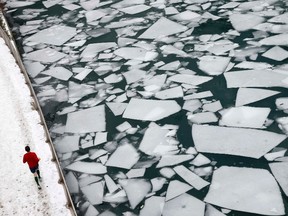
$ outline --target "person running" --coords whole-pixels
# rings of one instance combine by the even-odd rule
[[[30,152],[30,147],[28,146],[26,146],[25,149],[27,153],[24,154],[23,159],[23,163],[26,163],[27,161],[30,170],[34,175],[34,177],[38,187],[38,189],[41,189],[41,187],[39,183],[39,180],[41,180],[40,172],[39,170],[39,166],[38,162],[40,161],[40,157],[39,159],[35,152]]]

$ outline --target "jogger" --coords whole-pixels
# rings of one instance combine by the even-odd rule
[[[40,172],[39,170],[39,166],[38,161],[39,163],[40,157],[39,159],[35,152],[30,152],[30,147],[28,146],[26,146],[25,149],[27,153],[23,155],[23,163],[26,163],[27,161],[30,171],[33,173],[36,184],[37,182],[38,189],[42,189],[41,188],[39,181],[40,180],[41,180]]]

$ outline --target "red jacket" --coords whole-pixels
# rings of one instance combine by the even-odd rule
[[[26,163],[27,162],[29,166],[29,168],[33,168],[37,166],[39,161],[39,159],[36,154],[37,153],[31,152],[26,153],[23,157],[23,163]]]

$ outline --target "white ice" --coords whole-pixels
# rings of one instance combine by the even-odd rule
[[[108,49],[113,48],[117,46],[117,44],[113,42],[108,42],[106,43],[93,43],[88,44],[82,52],[81,55],[82,58],[95,58],[98,53]]]
[[[71,152],[79,150],[79,142],[80,136],[65,136],[61,138],[54,141],[55,148],[58,153],[64,153]]]
[[[56,50],[50,48],[46,48],[35,51],[31,52],[25,55],[24,59],[32,60],[45,63],[53,63],[65,57],[67,55]]]
[[[127,85],[128,84],[130,84],[138,81],[145,77],[146,73],[146,71],[137,69],[132,69],[134,70],[131,70],[127,72],[122,73],[123,76],[125,77]]]
[[[165,202],[166,200],[166,202],[184,193],[185,193],[193,188],[193,187],[189,185],[178,180],[173,180],[169,182],[168,188],[166,194]]]
[[[149,180],[138,178],[140,179],[121,179],[120,178],[119,183],[125,191],[127,195],[131,208],[134,209],[146,196],[152,189],[152,186]]]
[[[169,99],[178,98],[182,98],[183,96],[183,92],[182,87],[178,86],[179,87],[175,87],[173,88],[167,89],[160,91],[155,94],[155,97],[162,100]]]
[[[173,168],[176,173],[189,184],[195,188],[196,190],[200,190],[205,187],[209,185],[210,183],[206,181],[200,177],[184,166],[183,165],[179,165]]]
[[[25,61],[24,64],[27,71],[30,77],[34,78],[35,77],[42,71],[45,69],[45,66],[42,64],[38,62],[35,62]]]
[[[223,166],[216,170],[214,172],[211,185],[209,191],[204,200],[204,201],[215,205],[234,210],[245,212],[271,216],[274,215],[286,215],[280,190],[273,176],[265,169],[232,167]]]
[[[216,208],[209,204],[206,204],[205,216],[227,216],[220,211],[216,209]]]
[[[218,118],[215,113],[211,112],[200,112],[202,113],[197,113],[190,115],[187,116],[187,118],[190,122],[198,124],[210,123],[214,122],[218,122]]]
[[[43,74],[54,77],[55,78],[66,81],[73,75],[73,73],[67,69],[63,67],[53,67],[49,69],[42,72],[40,73]]]
[[[287,79],[288,75],[282,72],[274,70],[245,70],[241,71],[236,71],[224,73],[228,88],[249,87],[288,87],[288,83],[284,82],[286,78]]]
[[[212,77],[204,76],[191,75],[183,74],[177,74],[168,78],[168,80],[179,83],[182,83],[192,85],[199,85],[203,83],[207,82],[212,79]]]
[[[272,90],[263,89],[257,88],[239,88],[237,92],[235,106],[241,106],[255,102],[259,101],[272,96],[280,93],[280,92]]]
[[[175,101],[171,100],[164,100],[166,101],[158,100],[151,100],[132,98],[129,103],[123,115],[123,119],[124,118],[147,121],[156,121],[162,119],[180,111],[181,107]]]
[[[44,43],[59,46],[63,45],[64,43],[76,35],[76,28],[74,28],[66,26],[57,25],[53,25],[52,27],[42,30],[31,36],[26,39],[28,41],[30,41],[38,43]]]
[[[219,122],[220,127],[221,126],[237,127],[258,128],[263,128],[263,126],[271,110],[270,108],[254,107],[242,106],[240,107],[234,107],[222,110],[221,111],[220,113],[222,116]]]
[[[269,166],[272,172],[272,173],[276,179],[282,189],[286,195],[287,197],[288,195],[288,180],[287,182],[288,174],[288,162],[278,162],[274,163],[270,163]]]
[[[282,46],[280,45],[286,46],[288,43],[288,33],[284,33],[282,34],[275,35],[268,37],[267,37],[259,41],[260,44],[263,45],[277,45]]]
[[[287,51],[284,49],[278,46],[275,46],[273,47],[261,55],[263,56],[270,59],[277,61],[282,61],[288,58],[288,51]]]
[[[165,36],[167,36],[179,33],[187,30],[188,29],[187,27],[172,21],[164,17],[162,17],[158,20],[151,26],[142,34],[138,37],[141,39],[153,39]]]
[[[139,13],[141,13],[145,11],[150,9],[152,7],[142,4],[138,5],[134,5],[132,6],[119,9],[121,11],[128,14],[133,15]]]
[[[116,117],[117,116],[122,115],[122,114],[126,108],[127,107],[127,103],[116,103],[112,102],[110,103],[106,103],[106,104]]]
[[[102,181],[94,183],[81,188],[81,190],[87,199],[90,203],[92,205],[98,205],[102,203],[103,202],[104,186],[104,185]]]
[[[106,130],[105,109],[104,105],[99,105],[101,106],[98,106],[82,110],[70,113],[68,113],[67,118],[66,126],[65,128],[65,132],[74,133],[86,133],[91,132],[104,131]]]
[[[123,58],[127,60],[127,59],[131,59],[143,61],[151,61],[155,59],[158,55],[158,53],[154,51],[147,51],[146,49],[135,47],[124,47],[120,48],[115,51],[114,50],[114,54]]]
[[[168,166],[172,166],[177,165],[184,162],[192,160],[194,157],[193,155],[189,154],[180,154],[178,155],[166,155],[162,156],[159,162],[156,167],[156,168],[160,168]]]
[[[140,157],[139,153],[137,151],[133,145],[128,143],[126,143],[124,144],[119,146],[110,156],[106,164],[106,166],[117,167],[125,169],[130,169],[136,164]],[[129,157],[126,156],[129,155]]]
[[[284,135],[262,130],[251,129],[241,128],[232,128],[215,126],[199,125],[192,125],[192,135],[197,151],[201,152],[221,154],[235,155],[255,158],[259,158],[281,143],[282,141],[286,139],[286,136]]]
[[[163,209],[165,201],[165,198],[160,196],[153,196],[145,200],[144,206],[140,211],[139,216],[161,216],[162,214]]]
[[[229,19],[232,25],[236,30],[241,32],[242,31],[246,31],[265,21],[265,20],[263,17],[255,15],[251,13],[243,14],[232,13],[232,15],[230,15]]]
[[[165,203],[162,216],[191,216],[192,211],[193,212],[193,216],[204,216],[205,207],[205,203],[198,199],[186,193],[183,194]]]
[[[107,168],[100,163],[92,162],[87,162],[77,161],[65,167],[65,169],[66,169],[82,173],[91,174],[105,174],[107,172]]]
[[[203,56],[199,58],[198,66],[200,70],[201,70],[209,75],[219,75],[223,73],[227,67],[230,61],[230,58],[226,57],[212,56]]]

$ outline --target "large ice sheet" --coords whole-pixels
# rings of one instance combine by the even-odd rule
[[[164,100],[166,99],[181,98],[183,97],[183,92],[182,87],[178,86],[179,87],[169,88],[171,89],[166,89],[156,93],[155,96],[156,98]]]
[[[268,171],[263,169],[231,167],[224,166],[214,171],[211,185],[209,191],[204,200],[204,201],[215,205],[234,210],[263,215],[285,215],[285,211],[280,191],[278,186],[274,178]]]
[[[204,216],[205,207],[205,203],[192,196],[185,193],[165,203],[163,211],[163,216],[192,216],[190,215],[197,216]]]
[[[258,128],[262,128],[270,112],[270,108],[252,107],[247,107],[243,106],[241,107],[229,108],[221,111],[221,115],[222,115],[220,122],[219,120],[219,125],[223,126],[238,127]]]
[[[134,146],[128,143],[125,143],[117,148],[109,158],[106,164],[106,166],[117,167],[125,169],[130,169],[136,164],[140,157],[139,153],[137,151]]]
[[[285,135],[275,133],[267,131],[253,129],[237,128],[232,128],[215,126],[199,125],[192,125],[192,135],[196,149],[200,152],[234,155],[255,158],[259,158],[278,145],[284,140],[287,139]]]
[[[63,153],[72,152],[78,150],[79,150],[79,142],[80,136],[65,136],[59,139],[54,141],[55,148],[58,153]]]
[[[91,44],[91,43],[87,45],[85,49],[82,51],[81,56],[83,58],[93,58],[100,52],[108,49],[113,48],[117,46],[117,44],[113,42],[109,42],[105,43],[95,43]]]
[[[265,21],[265,20],[263,17],[259,16],[249,13],[245,14],[241,14],[233,13],[229,18],[232,25],[237,31],[245,31],[251,29],[255,26]]]
[[[132,209],[134,209],[146,196],[152,189],[152,187],[151,182],[145,179],[121,179],[120,181],[119,179],[119,184],[122,186],[126,193],[130,204]]]
[[[103,201],[104,189],[104,185],[102,181],[94,183],[81,188],[82,191],[84,195],[85,195],[87,199],[91,204],[92,205],[97,205],[102,203]]]
[[[179,33],[187,30],[188,29],[187,27],[172,21],[164,17],[162,17],[158,20],[144,32],[144,33],[139,36],[139,38],[144,39],[155,39],[155,38],[167,36]]]
[[[278,46],[274,46],[274,47],[270,49],[261,55],[263,56],[270,59],[277,61],[282,61],[286,59],[287,57],[288,59],[288,52],[284,49]]]
[[[45,69],[45,66],[38,62],[33,62],[28,61],[24,62],[24,64],[28,73],[30,77],[34,78],[35,77],[42,71]]]
[[[101,131],[105,131],[106,129],[105,109],[104,105],[99,105],[101,106],[98,106],[70,113],[68,113],[67,118],[66,126],[65,128],[65,132],[72,133],[85,133]]]
[[[287,197],[288,195],[288,180],[287,182],[288,176],[288,162],[279,162],[275,163],[270,163],[269,166],[272,172],[272,173],[275,177],[280,186],[286,195]]]
[[[226,57],[212,56],[203,56],[198,59],[200,60],[198,63],[199,69],[201,69],[201,70],[209,75],[219,75],[223,73],[227,67],[230,62],[230,58]]]
[[[227,87],[229,88],[248,87],[288,87],[288,83],[286,79],[288,78],[288,74],[286,73],[274,70],[244,70],[242,71],[238,71],[228,72],[224,74],[227,83]]]
[[[67,69],[63,67],[53,67],[48,70],[46,70],[40,73],[43,74],[54,77],[55,78],[66,81],[73,75],[73,73]]]
[[[162,214],[163,206],[164,208],[165,198],[163,197],[157,196],[153,196],[145,200],[145,202],[144,206],[140,211],[140,212],[139,216],[161,216]]]
[[[263,45],[277,45],[282,46],[280,45],[287,46],[288,42],[288,33],[284,33],[282,34],[275,35],[273,36],[267,37],[259,41],[260,44]]]
[[[143,48],[135,47],[123,47],[118,49],[113,53],[116,55],[121,57],[125,59],[131,59],[143,61],[151,61],[155,59],[158,55],[158,53],[154,51],[149,51]]]
[[[191,75],[185,74],[177,74],[168,78],[168,80],[175,82],[188,84],[191,85],[199,85],[203,83],[207,82],[212,79],[212,77],[204,76]]]
[[[146,73],[144,70],[134,69],[132,70],[131,70],[127,72],[123,73],[124,78],[125,77],[127,85],[128,84],[130,84],[138,81],[145,77]]]
[[[189,184],[195,188],[195,189],[200,190],[210,184],[210,183],[206,181],[194,173],[184,166],[182,165],[180,165],[173,168],[175,172]]]
[[[193,188],[193,187],[189,185],[178,180],[173,180],[171,181],[170,182],[167,191],[165,201],[168,201],[184,193],[185,193]]]
[[[123,119],[124,118],[147,121],[156,121],[162,119],[180,111],[181,107],[178,105],[176,101],[170,100],[160,101],[162,100],[151,100],[132,98],[129,103],[123,115]]]
[[[269,90],[265,89],[251,88],[239,88],[237,93],[235,106],[241,106],[255,102],[259,101],[263,99],[267,98],[280,93],[279,91]]]
[[[141,151],[148,155],[156,155],[160,154],[161,156],[161,152],[155,152],[156,147],[159,145],[169,145],[169,144],[166,139],[167,138],[166,135],[169,131],[169,130],[161,128],[161,127],[155,124],[153,124],[147,129],[140,144],[139,149]],[[166,153],[165,151],[164,154]]]
[[[43,49],[37,50],[26,54],[25,58],[27,59],[36,61],[46,63],[53,63],[65,57],[67,55],[56,50],[49,48],[45,48]]]
[[[91,174],[105,174],[107,172],[107,168],[103,165],[101,163],[91,162],[87,162],[77,161],[65,167],[65,169],[66,169],[82,173]]]
[[[76,28],[65,26],[57,25],[55,25],[51,27],[40,31],[37,33],[27,38],[26,40],[38,43],[44,43],[59,46],[63,45],[64,43],[76,35]]]

